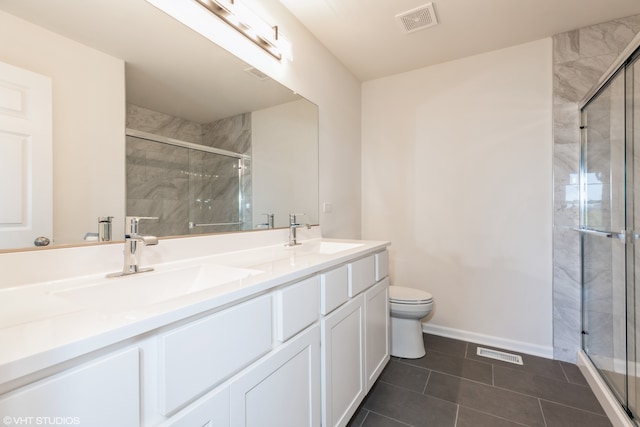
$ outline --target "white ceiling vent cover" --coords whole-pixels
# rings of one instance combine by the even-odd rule
[[[513,354],[495,350],[479,347],[477,347],[477,355],[493,359],[511,363],[519,365],[523,365],[523,360],[521,356]]]
[[[420,30],[431,27],[438,24],[437,18],[434,10],[433,3],[429,3],[424,5],[396,15],[396,17],[402,28],[404,33],[408,34]]]
[[[256,68],[250,67],[243,70],[259,80],[263,81],[269,79],[269,76]]]

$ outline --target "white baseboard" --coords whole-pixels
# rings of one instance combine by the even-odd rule
[[[475,343],[523,353],[550,359],[553,359],[553,346],[544,346],[518,341],[466,331],[434,325],[427,323],[422,323],[423,332],[446,337]]]
[[[579,368],[585,377],[590,387],[594,393],[614,427],[633,427],[635,426],[628,417],[623,409],[597,371],[582,349],[577,356],[577,363]]]

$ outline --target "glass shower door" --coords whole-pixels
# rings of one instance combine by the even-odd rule
[[[633,265],[633,259],[629,264],[627,245],[626,189],[625,102],[625,75],[622,71],[616,75],[582,111],[581,189],[582,193],[581,211],[583,310],[583,348],[610,387],[624,406],[628,405],[627,347],[627,268]]]
[[[636,251],[634,247],[640,243],[639,237],[640,229],[640,172],[636,172],[635,164],[640,167],[640,65],[637,54],[635,58],[627,67],[626,89],[627,95],[627,104],[626,125],[627,141],[631,141],[627,150],[627,181],[628,185],[627,198],[627,216],[630,226],[633,245],[628,245],[628,257],[627,280],[628,284],[627,297],[629,302],[627,306],[628,344],[627,356],[628,362],[628,406],[631,413],[638,415],[640,407],[640,368],[638,364],[638,349],[640,326],[636,308],[640,306],[640,281],[640,272],[636,271],[636,266],[640,266],[640,250]]]
[[[190,150],[189,157],[189,221],[191,233],[196,234],[219,232],[236,231],[252,227],[245,222],[244,184],[244,160],[240,158],[202,151]]]

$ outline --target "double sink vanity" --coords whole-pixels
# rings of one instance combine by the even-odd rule
[[[281,229],[254,233],[241,244],[215,243],[215,235],[197,243],[203,249],[179,257],[181,239],[166,239],[143,255],[155,271],[108,279],[103,272],[0,288],[0,415],[15,425],[26,420],[86,426],[251,426],[262,427],[345,426],[389,360],[388,242],[322,239],[313,231],[295,247],[284,246]],[[227,249],[205,249],[210,243]]]

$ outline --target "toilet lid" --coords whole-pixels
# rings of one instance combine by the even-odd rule
[[[418,289],[398,286],[389,286],[389,295],[390,301],[407,304],[418,304],[432,302],[433,298],[431,294],[427,292]]]

